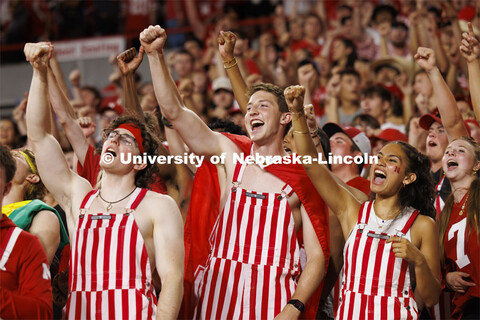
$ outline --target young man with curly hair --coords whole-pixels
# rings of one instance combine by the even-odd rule
[[[184,257],[182,219],[176,204],[170,197],[152,192],[146,189],[155,167],[149,163],[145,164],[121,163],[121,154],[131,155],[156,154],[157,143],[142,123],[133,118],[119,118],[106,132],[102,152],[101,166],[103,174],[99,190],[93,190],[88,182],[69,170],[60,147],[53,137],[47,133],[49,114],[47,70],[53,48],[48,42],[25,45],[25,55],[34,68],[27,111],[28,132],[36,157],[40,175],[45,185],[65,211],[70,229],[75,228],[72,237],[72,251],[70,265],[69,293],[66,310],[68,318],[151,318],[172,319],[176,318],[182,298],[182,281]],[[163,287],[157,301],[151,276],[156,269]]]

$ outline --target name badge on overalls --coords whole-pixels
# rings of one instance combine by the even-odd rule
[[[92,215],[91,218],[91,220],[110,220],[112,218],[111,215]]]
[[[386,240],[390,238],[390,236],[388,235],[381,234],[370,231],[370,232],[367,233],[367,236],[378,239],[381,239]]]
[[[266,196],[265,195],[250,193],[251,192],[246,192],[245,194],[246,196],[258,199],[266,199]]]

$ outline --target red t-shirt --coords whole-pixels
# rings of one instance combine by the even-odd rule
[[[254,74],[261,74],[260,68],[258,66],[255,60],[253,59],[246,59],[245,62],[246,67],[249,75]]]
[[[39,241],[35,236],[24,231],[21,231],[4,266],[5,270],[0,269],[0,318],[7,319],[17,318],[28,319],[51,319],[53,315],[52,302],[52,293],[50,275],[46,255]],[[6,216],[2,214],[0,222],[0,258],[2,257],[7,246],[8,241],[7,236],[16,225]]]
[[[92,187],[95,188],[97,181],[98,174],[100,171],[100,164],[101,156],[95,152],[95,148],[89,144],[85,158],[83,167],[78,160],[77,167],[77,173],[82,177],[89,181]],[[167,194],[167,189],[165,184],[162,179],[157,177],[155,181],[148,186],[152,191],[163,194]]]
[[[480,298],[480,246],[477,239],[479,239],[474,227],[467,225],[467,206],[465,205],[463,215],[458,215],[465,200],[466,195],[460,203],[454,204],[452,210],[447,230],[444,239],[444,247],[446,264],[453,265],[453,271],[459,271],[467,273],[471,276],[463,279],[478,284],[475,286],[469,287],[465,293],[454,293],[453,303],[455,308],[451,315],[451,318],[460,319],[463,313],[463,308],[470,299],[472,297]]]
[[[370,193],[370,181],[359,176],[358,176],[345,183],[348,185],[361,191],[367,195],[368,197]]]

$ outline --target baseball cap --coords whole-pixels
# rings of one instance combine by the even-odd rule
[[[420,127],[427,131],[429,131],[431,125],[435,122],[437,122],[443,125],[442,120],[441,122],[441,117],[438,111],[435,112],[430,114],[424,114],[421,118],[420,116],[419,123]],[[464,124],[466,128],[469,137],[471,135],[471,131],[467,121],[464,120]]]
[[[215,79],[212,84],[212,89],[214,93],[219,90],[223,89],[228,91],[233,92],[233,89],[231,84],[229,78],[225,77],[219,77]]]
[[[382,140],[391,142],[394,141],[399,141],[408,142],[408,140],[407,136],[398,130],[396,129],[391,128],[387,128],[387,129],[382,130],[376,138]]]
[[[348,126],[343,128],[338,125],[334,123],[330,122],[325,124],[322,128],[329,138],[333,136],[334,134],[339,132],[346,134],[360,151],[360,152],[370,154],[371,152],[371,146],[370,141],[363,131],[361,131],[356,128]]]
[[[435,122],[437,122],[443,125],[441,119],[440,115],[438,111],[428,114],[425,114],[420,117],[419,122],[420,127],[427,131],[429,130],[431,125]]]

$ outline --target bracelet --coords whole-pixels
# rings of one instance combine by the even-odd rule
[[[236,60],[234,56],[233,58],[227,61],[224,61],[224,65],[227,65],[231,63],[235,60]]]
[[[300,300],[294,299],[292,299],[288,301],[288,304],[291,304],[293,306],[302,313],[304,311],[305,307],[305,306]]]
[[[224,69],[229,69],[237,65],[237,62],[235,58],[233,58],[233,59],[229,61],[224,63]],[[231,64],[233,60],[233,64],[230,65],[230,62]]]
[[[305,116],[305,115],[304,111],[301,111],[297,112],[291,112],[292,115],[303,116],[301,115]]]
[[[319,132],[317,127],[317,130],[313,131],[314,132],[310,131],[310,134],[312,138],[319,137]]]
[[[226,67],[228,66],[224,66],[224,69],[229,69],[234,67],[237,66],[237,62],[236,61],[233,65]]]
[[[164,125],[165,126],[169,128],[173,128],[173,126],[170,121],[163,116],[162,115],[161,120]]]
[[[304,134],[310,134],[310,132],[309,131],[305,132],[294,130],[293,129],[293,133]]]

